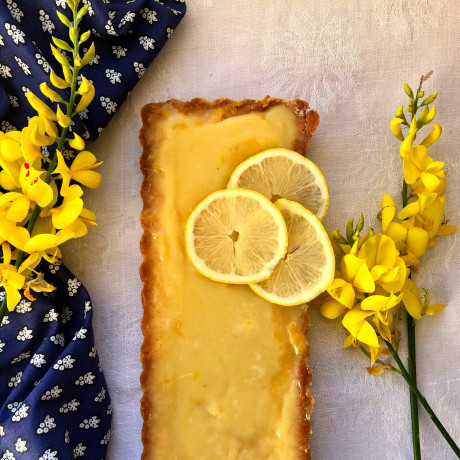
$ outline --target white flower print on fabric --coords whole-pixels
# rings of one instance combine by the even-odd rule
[[[22,360],[30,358],[30,356],[31,352],[29,351],[21,353],[19,356],[18,356],[12,360],[10,364],[15,364],[21,362]]]
[[[92,358],[96,357],[97,353],[95,346],[94,348],[93,346],[88,355],[88,356]]]
[[[6,4],[9,11],[11,15],[14,19],[20,23],[24,15],[23,11],[19,8],[18,9],[17,3],[12,0],[6,0]]]
[[[28,96],[27,95],[30,91],[30,89],[28,87],[24,86],[21,87],[21,88],[23,92],[24,96]]]
[[[77,411],[80,404],[79,400],[78,402],[75,398],[73,399],[67,403],[64,404],[59,410],[60,413],[65,413]]]
[[[117,46],[113,45],[112,48],[112,52],[119,60],[121,57],[125,57],[127,54],[127,48],[125,48],[119,45]]]
[[[73,316],[73,312],[68,306],[64,307],[61,316],[61,320],[63,324],[65,324],[70,321],[72,314]]]
[[[121,20],[118,27],[119,28],[123,27],[123,26],[129,22],[131,23],[134,22],[136,14],[134,12],[130,11],[128,11]]]
[[[14,422],[19,422],[29,416],[29,413],[28,413],[30,406],[26,405],[28,404],[23,403],[15,412],[11,419],[13,423]]]
[[[81,457],[85,455],[86,446],[84,444],[80,443],[74,448],[73,452],[74,454],[74,458]]]
[[[7,409],[11,411],[14,414],[20,405],[21,403],[19,401],[15,401],[15,402],[10,403],[7,405]]]
[[[54,23],[51,20],[48,14],[42,9],[39,12],[40,16],[38,17],[42,24],[42,30],[51,34],[52,34],[55,27]]]
[[[15,443],[15,450],[19,453],[23,453],[27,452],[28,449],[27,444],[27,440],[23,439],[20,437],[18,437]]]
[[[35,53],[35,58],[39,66],[40,65],[43,69],[48,75],[50,73],[51,67],[47,60],[39,53]]]
[[[0,353],[4,352],[3,351],[3,349],[5,346],[7,344],[0,339]]]
[[[148,24],[153,24],[153,22],[157,22],[158,20],[157,16],[157,12],[149,9],[150,8],[145,8],[141,10],[141,14],[144,19],[145,19],[150,23]]]
[[[40,456],[38,460],[59,460],[58,453],[58,451],[53,451],[49,448]]]
[[[108,114],[111,114],[116,112],[116,109],[118,104],[110,99],[109,97],[100,96],[101,107],[105,108],[105,109]]]
[[[101,390],[95,398],[94,396],[94,401],[97,402],[101,402],[105,399],[106,395],[106,390],[104,386]]]
[[[114,69],[106,69],[105,71],[105,75],[112,85],[114,85],[118,83],[121,84],[122,82],[121,80],[122,74]]]
[[[56,258],[53,262],[53,263],[49,265],[50,272],[53,274],[56,274],[59,270],[62,263],[62,260]]]
[[[58,320],[59,316],[59,315],[54,309],[50,309],[45,315],[43,319],[43,322],[53,322]]]
[[[16,313],[23,314],[27,313],[33,310],[31,307],[32,304],[33,303],[24,299],[20,301],[20,303],[16,306],[15,311]]]
[[[0,425],[0,437],[5,437],[6,435],[5,430],[4,432],[4,427]]]
[[[38,386],[41,382],[41,380],[37,380],[39,381],[34,382],[33,386],[34,384],[34,387]]]
[[[23,32],[19,29],[13,24],[5,23],[5,28],[7,31],[7,33],[11,38],[16,45],[19,45],[19,43],[25,44],[25,33]]]
[[[167,38],[169,39],[172,35],[174,31],[174,29],[169,27],[168,26],[166,30],[167,34]]]
[[[31,72],[29,66],[18,57],[16,56],[14,56],[15,59],[19,67],[22,69],[26,76],[30,76],[31,74]]]
[[[15,130],[17,130],[17,128],[13,125],[8,122],[9,121],[3,120],[2,121],[0,127],[2,131],[6,133],[7,132]]]
[[[46,362],[45,355],[41,353],[35,353],[32,357],[30,364],[38,368],[42,367],[42,365],[46,364]]]
[[[53,344],[58,345],[62,347],[65,345],[65,340],[64,335],[63,333],[59,333],[50,337],[50,340]]]
[[[113,407],[111,402],[108,406],[108,408],[106,414],[108,415],[112,415],[113,411]]]
[[[111,432],[110,428],[106,434],[106,436],[105,434],[102,440],[101,438],[100,444],[103,445],[107,445],[110,439]]]
[[[108,35],[116,36],[118,35],[114,28],[113,24],[112,23],[112,19],[115,17],[116,13],[115,11],[109,11],[108,15],[108,19],[105,25],[105,28]]]
[[[84,315],[84,319],[86,319],[87,313],[92,309],[91,302],[92,301],[88,300],[86,302],[85,300]]]
[[[4,44],[3,37],[4,36],[0,35],[0,46],[6,46]]]
[[[11,378],[9,384],[8,382],[8,387],[13,388],[13,387],[15,388],[21,383],[22,379],[23,372],[21,371],[19,371],[16,375]]]
[[[61,152],[64,158],[68,160],[74,159],[75,155],[72,150],[71,150],[64,148],[63,148]]]
[[[41,400],[44,401],[48,401],[52,399],[55,399],[60,397],[63,390],[63,389],[58,386],[60,385],[55,385],[54,387],[49,390],[48,390],[41,396]]]
[[[17,337],[16,337],[18,341],[24,341],[32,339],[33,337],[32,329],[28,329],[27,326],[24,326],[18,333]]]
[[[15,108],[18,108],[19,106],[18,98],[17,97],[13,95],[9,95],[10,104]]]
[[[6,314],[3,318],[1,324],[0,322],[0,327],[3,326],[5,326],[9,324],[10,323],[9,318],[8,314],[7,316]]]
[[[71,443],[70,442],[70,437],[68,429],[66,429],[64,435],[64,442],[67,444]]]
[[[40,423],[38,429],[37,427],[36,433],[40,435],[42,434],[46,434],[57,426],[54,422],[55,419],[49,415],[46,415],[45,419]]]
[[[147,69],[142,62],[134,62],[133,64],[135,72],[138,74],[139,79],[144,75]]]
[[[7,449],[3,454],[0,460],[16,460],[16,459],[13,453]]]
[[[53,367],[56,370],[63,371],[66,369],[70,369],[74,367],[73,362],[74,364],[75,360],[70,354],[64,357],[56,362]]]
[[[88,118],[89,109],[87,108],[81,112],[79,112],[79,114],[77,115],[79,115],[81,120],[85,119],[89,119]]]
[[[85,429],[87,430],[92,428],[94,429],[99,428],[100,419],[96,416],[93,416],[88,419],[83,420],[79,425],[80,428]]]
[[[68,279],[68,286],[69,296],[72,296],[77,293],[78,289],[81,285],[81,283],[76,277],[72,279]]]
[[[66,0],[55,0],[56,4],[56,7],[64,9],[66,9]]]
[[[83,328],[80,329],[80,330],[76,332],[74,337],[73,340],[74,341],[78,340],[82,340],[86,338],[87,329]]]
[[[83,3],[88,6],[88,12],[89,16],[93,16],[95,14],[90,0],[82,0]]]
[[[154,42],[155,44],[155,40],[154,39],[147,36],[142,36],[140,37],[139,38],[139,42],[142,47],[147,51],[150,49],[154,50],[155,49]]]
[[[6,65],[0,64],[0,76],[4,78],[12,78],[11,69],[10,67]]]
[[[93,372],[87,372],[87,373],[79,377],[78,380],[75,381],[75,385],[79,385],[81,386],[86,385],[84,384],[90,385],[94,384],[93,380],[95,379],[95,374],[94,376]]]

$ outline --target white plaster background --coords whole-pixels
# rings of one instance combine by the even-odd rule
[[[112,439],[109,451],[110,460],[133,460],[141,458],[140,375],[139,351],[142,340],[140,329],[142,311],[138,270],[141,260],[138,244],[141,234],[139,215],[141,211],[138,131],[140,127],[140,110],[144,103],[174,98],[261,98],[268,94],[284,98],[303,98],[321,113],[321,122],[309,150],[309,157],[321,167],[330,186],[331,206],[324,223],[327,229],[343,228],[347,220],[363,211],[369,225],[375,224],[382,193],[399,194],[401,173],[397,142],[389,132],[389,122],[397,106],[406,101],[402,86],[404,79],[414,86],[423,72],[435,71],[427,86],[427,93],[439,89],[437,121],[445,128],[442,138],[431,151],[450,168],[446,215],[459,224],[460,68],[458,51],[460,12],[456,0],[361,0],[308,2],[299,0],[188,0],[188,13],[179,28],[92,149],[104,162],[102,187],[88,193],[89,207],[97,213],[99,226],[90,230],[90,235],[66,246],[65,261],[88,289],[94,302],[94,325],[96,341],[114,405]],[[311,441],[314,460],[403,460],[411,458],[408,391],[402,378],[394,374],[374,378],[365,372],[366,358],[356,350],[342,351],[343,330],[339,324],[326,320],[311,308],[312,328],[309,336],[312,350],[313,390],[316,401],[312,418],[313,430]],[[424,260],[417,280],[432,291],[432,300],[450,304],[438,317],[421,319],[417,328],[419,382],[422,391],[454,438],[460,442],[460,306],[459,267],[460,247],[458,235],[442,239]],[[421,411],[421,443],[425,459],[443,460],[455,458],[427,416]]]

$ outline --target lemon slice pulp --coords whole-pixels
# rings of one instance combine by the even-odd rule
[[[326,289],[333,280],[335,267],[335,259],[332,247],[327,233],[318,218],[299,204],[285,199],[280,199],[274,204],[281,212],[285,220],[288,230],[288,246],[286,254],[278,264],[269,278],[261,282],[250,284],[251,289],[257,294],[272,303],[288,306],[301,304],[310,301]]]
[[[216,191],[207,197],[193,210],[188,219],[185,232],[187,254],[197,270],[205,276],[219,282],[239,284],[257,282],[268,278],[277,264],[285,254],[288,243],[287,236],[287,228],[281,213],[266,197],[255,191],[238,189]]]
[[[227,188],[240,188],[258,191],[273,201],[282,198],[297,202],[317,216],[321,221],[326,214],[329,202],[329,196],[326,182],[320,170],[315,164],[298,153],[287,149],[278,148],[262,152],[251,157],[239,165],[231,175]]]

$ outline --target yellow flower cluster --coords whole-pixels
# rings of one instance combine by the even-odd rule
[[[81,185],[92,188],[99,187],[101,175],[93,170],[100,165],[93,154],[84,150],[86,142],[75,132],[70,137],[72,117],[86,108],[94,97],[94,86],[83,76],[79,85],[77,78],[82,67],[90,62],[95,53],[93,44],[83,58],[79,57],[79,47],[89,36],[89,31],[80,36],[77,27],[88,7],[77,10],[79,1],[70,1],[69,5],[73,15],[72,23],[65,15],[59,13],[61,19],[69,28],[72,45],[53,37],[54,42],[59,48],[72,52],[73,58],[72,64],[57,48],[52,47],[54,55],[62,67],[64,79],[51,72],[50,80],[56,91],[43,82],[40,86],[41,92],[57,106],[55,111],[32,92],[27,93],[27,99],[37,113],[21,131],[12,131],[0,134],[0,186],[4,193],[0,193],[0,240],[3,261],[0,265],[0,285],[6,292],[6,307],[12,311],[21,298],[20,290],[24,288],[26,296],[31,299],[30,289],[37,291],[49,291],[54,288],[46,283],[40,273],[26,282],[27,276],[32,275],[42,258],[50,262],[61,256],[59,245],[72,238],[84,236],[89,226],[95,225],[95,214],[84,208]],[[80,150],[69,167],[66,163],[61,152],[66,143],[70,149]],[[53,157],[44,156],[42,148],[56,145]],[[70,98],[67,103],[58,91],[70,88]]]
[[[336,319],[343,315],[342,322],[348,333],[343,347],[367,345],[372,365],[384,350],[383,342],[399,343],[399,332],[397,328],[398,307],[402,305],[413,318],[420,319],[424,314],[433,315],[439,313],[446,305],[429,304],[429,293],[425,290],[424,301],[419,289],[410,277],[411,270],[417,270],[420,258],[436,241],[436,237],[450,234],[458,228],[444,222],[446,175],[443,162],[433,160],[428,153],[428,147],[438,139],[442,131],[440,125],[434,123],[432,132],[418,145],[414,145],[418,130],[432,121],[436,112],[434,107],[428,108],[436,97],[436,93],[420,104],[425,107],[418,118],[414,115],[410,124],[406,120],[402,106],[398,109],[395,117],[389,125],[396,138],[402,141],[400,152],[403,167],[404,185],[403,196],[407,196],[409,186],[411,191],[410,202],[405,202],[395,221],[396,207],[392,198],[387,194],[383,196],[381,213],[382,233],[370,230],[365,236],[359,237],[364,225],[362,216],[354,229],[352,220],[348,223],[346,239],[337,231],[331,233],[330,237],[336,256],[339,269],[333,282],[327,290],[328,296],[323,299],[320,312],[327,318]],[[383,372],[385,365],[367,369],[370,373],[377,374]],[[402,133],[401,124],[409,128],[406,138]],[[415,110],[409,103],[409,112]],[[406,90],[413,104],[412,96]]]

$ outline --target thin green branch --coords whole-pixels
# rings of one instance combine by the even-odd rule
[[[389,341],[385,341],[387,346],[391,353],[401,372],[402,377],[405,379],[410,388],[412,394],[416,397],[431,419],[440,432],[459,459],[460,459],[460,448],[455,442],[449,434],[428,403],[423,395],[421,394],[416,385],[411,378],[407,370],[404,366],[399,356]]]

